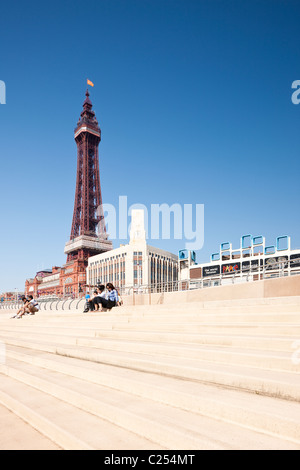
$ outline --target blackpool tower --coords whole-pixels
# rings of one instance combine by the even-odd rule
[[[25,283],[25,295],[31,294],[36,297],[52,295],[65,298],[83,295],[86,288],[86,270],[89,257],[111,250],[113,246],[107,235],[102,204],[100,181],[98,147],[101,140],[101,131],[90,101],[88,89],[82,111],[76,127],[74,136],[77,147],[77,174],[73,218],[70,239],[66,244],[64,250],[67,255],[67,263],[61,267],[53,266],[51,270],[39,271],[34,278],[27,279]]]
[[[86,260],[91,256],[105,252],[113,248],[112,242],[107,237],[102,202],[99,168],[99,160],[98,147],[101,140],[101,130],[92,107],[88,90],[87,90],[82,112],[74,132],[75,141],[77,146],[77,172],[75,198],[72,225],[70,239],[66,244],[64,250],[67,255],[67,263],[77,260]]]

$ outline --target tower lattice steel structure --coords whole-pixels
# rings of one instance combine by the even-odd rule
[[[100,181],[98,147],[101,140],[101,131],[95,113],[92,109],[92,104],[89,97],[89,91],[87,90],[82,112],[74,132],[75,141],[77,146],[77,173],[75,197],[73,217],[70,240],[65,246],[65,252],[67,255],[67,262],[77,259],[88,259],[89,257],[113,249],[112,242],[108,240],[106,230],[103,210],[102,205],[102,199]]]

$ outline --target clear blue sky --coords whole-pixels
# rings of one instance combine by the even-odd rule
[[[127,195],[129,204],[140,203],[150,207],[153,203],[205,204],[205,240],[203,249],[197,252],[197,262],[208,261],[211,253],[217,251],[221,242],[230,241],[237,248],[242,234],[264,235],[268,244],[273,244],[278,235],[291,235],[293,248],[300,248],[299,195],[300,106],[291,103],[292,81],[300,79],[300,2],[296,0],[237,0],[233,1],[199,0],[109,0],[33,2],[2,2],[0,14],[0,80],[6,81],[6,105],[0,105],[0,145],[1,167],[0,202],[1,211],[0,260],[0,291],[22,289],[26,278],[34,276],[37,270],[63,264],[66,260],[64,247],[71,230],[76,174],[76,146],[74,140],[74,129],[82,108],[87,78],[94,82],[91,98],[102,132],[99,150],[103,202],[117,205],[119,195]],[[185,247],[185,240],[148,240],[150,244],[175,252]],[[125,240],[114,240],[115,247]]]

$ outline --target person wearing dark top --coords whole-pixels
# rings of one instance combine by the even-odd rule
[[[107,288],[107,292],[106,297],[98,297],[99,307],[99,311],[100,309],[100,304],[101,306],[101,311],[103,307],[104,308],[109,310],[117,305],[119,299],[117,290],[115,288],[112,283],[107,283],[106,288]]]

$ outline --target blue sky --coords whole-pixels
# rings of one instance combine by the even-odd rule
[[[264,235],[268,244],[273,244],[278,235],[292,236],[292,248],[300,248],[299,195],[299,153],[300,107],[291,103],[292,81],[300,79],[300,1],[268,0],[221,1],[213,0],[91,0],[87,2],[73,0],[60,2],[2,2],[0,14],[0,79],[6,82],[6,105],[0,105],[0,145],[1,167],[0,203],[1,214],[0,257],[0,291],[22,289],[26,278],[34,276],[37,270],[65,263],[64,246],[70,235],[76,179],[76,146],[74,140],[74,129],[82,108],[87,78],[94,82],[91,98],[102,132],[100,147],[100,173],[103,201],[118,206],[119,195],[127,195],[129,205],[140,203],[150,208],[151,204],[205,204],[204,246],[197,254],[197,262],[207,262],[211,253],[217,251],[221,242],[231,241],[237,248],[242,234]],[[175,252],[185,247],[186,240],[148,240],[150,244]],[[126,240],[113,240],[115,246]]]

